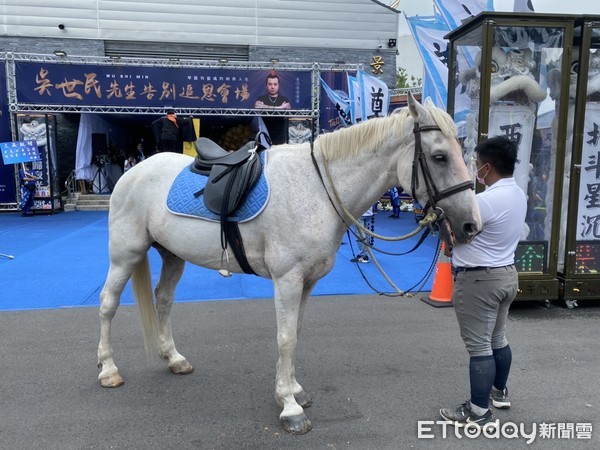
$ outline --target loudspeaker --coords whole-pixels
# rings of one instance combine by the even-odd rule
[[[100,156],[107,155],[108,149],[108,144],[107,135],[104,133],[92,133],[91,137],[92,139],[92,154],[93,158]]]

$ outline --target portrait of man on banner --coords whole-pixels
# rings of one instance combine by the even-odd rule
[[[280,94],[280,79],[275,70],[271,70],[267,76],[265,82],[266,93],[258,97],[255,102],[254,107],[258,109],[284,109],[288,110],[291,109],[291,104],[289,100],[286,96]]]

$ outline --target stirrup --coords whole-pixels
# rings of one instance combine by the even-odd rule
[[[218,270],[218,273],[222,276],[226,278],[226,277],[230,277],[233,275],[232,274],[229,269],[230,265],[228,253],[226,248],[222,250],[221,261],[221,266],[222,268]],[[223,265],[224,257],[225,255],[226,265],[227,263],[226,268],[223,268]]]

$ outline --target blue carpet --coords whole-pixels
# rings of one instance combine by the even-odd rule
[[[75,211],[50,215],[42,215],[24,218],[14,213],[0,213],[0,253],[13,255],[14,259],[0,258],[0,311],[86,306],[99,305],[99,296],[108,268],[108,213]],[[252,275],[235,275],[225,280],[215,271],[188,264],[176,291],[176,301],[196,301],[262,298],[273,296],[272,282]],[[419,282],[429,267],[436,251],[437,236],[429,236],[417,251],[405,256],[375,255],[388,275],[400,289],[407,290]],[[355,264],[350,262],[353,255],[346,236],[340,249],[333,270],[316,285],[313,295],[373,294]],[[387,210],[376,215],[376,232],[385,235],[402,235],[416,227],[413,213],[403,212],[400,219],[391,219]],[[359,265],[375,289],[387,292],[393,291],[374,265],[370,263]],[[417,241],[417,237],[406,241],[393,243],[376,241],[375,245],[387,251],[400,252],[411,248]],[[160,258],[155,250],[150,250],[150,261],[153,280],[157,281],[160,270]],[[122,297],[122,304],[133,304],[132,294],[128,285]],[[421,290],[431,291],[432,276]],[[356,244],[353,240],[352,245],[356,252]]]

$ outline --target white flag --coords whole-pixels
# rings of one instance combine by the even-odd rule
[[[478,14],[483,11],[494,11],[493,0],[434,0],[434,3],[450,30],[453,30],[462,24],[463,21]]]
[[[386,116],[389,110],[390,100],[389,89],[383,81],[376,77],[359,70],[357,76],[361,90],[361,102],[362,118],[365,120],[374,117],[381,117]]]
[[[411,29],[413,37],[423,60],[425,69],[425,73],[428,77],[432,88],[436,90],[434,95],[431,91],[429,94],[436,106],[441,108],[446,109],[447,105],[448,91],[447,93],[448,75],[447,59],[448,57],[448,42],[444,37],[450,30],[439,14],[434,16],[422,16],[406,17],[407,21]]]
[[[532,0],[515,0],[514,5],[513,12],[534,12],[534,8],[532,2]]]

